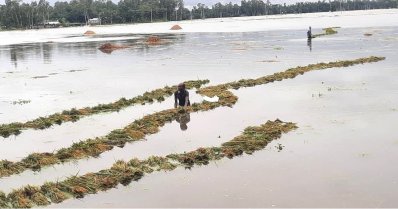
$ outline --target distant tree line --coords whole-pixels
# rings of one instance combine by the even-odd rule
[[[302,2],[290,5],[282,4],[273,4],[268,0],[264,1],[260,0],[242,0],[241,5],[229,3],[227,4],[218,3],[209,7],[203,4],[198,4],[191,9],[185,8],[183,0],[121,0],[116,4],[109,0],[84,0],[58,1],[52,6],[45,0],[33,1],[30,3],[26,3],[19,0],[5,0],[5,4],[0,6],[0,29],[25,29],[42,27],[50,21],[59,21],[62,25],[67,26],[72,23],[79,24],[86,24],[90,18],[100,18],[102,24],[146,22],[212,18],[223,17],[255,16],[262,15],[301,13],[324,12],[346,10],[360,10],[394,8],[398,8],[398,0],[341,0],[310,2]]]

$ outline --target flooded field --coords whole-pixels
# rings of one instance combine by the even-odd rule
[[[278,119],[296,124],[298,129],[282,134],[281,138],[269,142],[263,150],[230,159],[225,158],[188,169],[180,166],[174,170],[154,172],[131,184],[88,195],[81,199],[69,199],[59,204],[52,204],[47,207],[272,207],[398,207],[398,170],[393,161],[398,158],[398,134],[395,129],[398,124],[398,23],[394,26],[372,27],[337,27],[337,34],[315,38],[309,43],[306,38],[306,29],[237,32],[145,33],[98,34],[92,37],[83,37],[83,31],[51,41],[4,45],[0,46],[0,123],[24,122],[73,108],[83,108],[116,101],[123,97],[129,99],[148,91],[190,80],[210,80],[206,87],[244,79],[255,79],[299,66],[374,56],[385,57],[383,61],[350,66],[338,67],[310,72],[293,78],[229,91],[238,98],[233,105],[222,105],[210,110],[190,112],[186,125],[174,120],[160,127],[160,131],[146,136],[144,140],[135,141],[103,152],[97,157],[90,157],[44,167],[39,171],[25,170],[16,174],[0,178],[0,191],[7,193],[27,185],[43,185],[46,181],[54,182],[63,181],[74,175],[81,175],[110,168],[117,160],[146,159],[151,156],[162,156],[193,151],[203,147],[218,147],[241,134],[246,127],[255,126]],[[76,121],[52,126],[43,130],[23,129],[19,135],[0,138],[0,159],[17,162],[32,153],[54,152],[90,138],[102,137],[117,129],[122,129],[138,119],[173,107],[173,98],[167,96],[164,101],[133,105],[123,109],[85,116]],[[129,47],[107,53],[102,52],[98,48],[108,42]],[[166,42],[160,45],[149,45],[144,41],[154,34]],[[191,102],[202,104],[203,96],[191,88]],[[322,32],[321,28],[341,25],[324,25],[314,29],[314,33]]]

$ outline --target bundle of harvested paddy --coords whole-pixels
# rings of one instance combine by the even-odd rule
[[[42,192],[40,188],[29,185],[21,189],[15,190],[8,195],[8,198],[11,202],[12,207],[19,208],[29,208],[35,206],[41,206],[48,205],[51,203],[50,202],[45,196]]]
[[[0,192],[0,208],[4,208],[8,207],[8,203],[10,202],[8,198],[5,194],[4,192]]]
[[[57,185],[59,184],[57,183],[45,183],[45,184],[41,186],[41,190],[45,197],[46,197],[53,203],[58,203],[62,202],[68,198],[67,194],[58,189]]]

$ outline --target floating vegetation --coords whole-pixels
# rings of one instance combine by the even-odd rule
[[[6,193],[0,192],[0,208],[4,208],[8,207],[8,203],[9,201],[6,195],[4,194]]]
[[[59,125],[65,122],[74,122],[84,117],[100,113],[109,112],[115,112],[132,105],[141,104],[153,103],[155,101],[164,101],[166,97],[168,97],[172,95],[177,87],[175,86],[166,86],[166,87],[148,92],[130,99],[122,98],[117,101],[111,103],[105,104],[100,104],[96,106],[92,107],[87,107],[79,109],[73,108],[69,110],[65,110],[62,112],[53,114],[45,117],[41,117],[24,123],[16,122],[8,124],[4,124],[0,125],[0,136],[5,137],[12,135],[16,135],[20,134],[22,130],[27,129],[45,129],[50,127],[55,124]],[[188,81],[184,82],[187,89],[199,88],[203,85],[208,83],[210,80],[197,80],[193,81]]]
[[[323,94],[319,92],[316,94],[312,94],[313,99],[315,97],[320,98],[324,95]]]
[[[340,27],[328,27],[330,28],[325,28],[321,29],[325,32],[318,34],[316,34],[312,35],[312,38],[315,38],[327,35],[331,35],[339,33],[334,29],[338,28]]]
[[[85,71],[88,69],[78,69],[74,70],[70,70],[66,72],[68,72],[72,73],[77,72]]]
[[[8,199],[11,203],[11,206],[17,208],[30,208],[36,205],[37,206],[43,206],[48,205],[51,203],[50,202],[41,191],[40,187],[35,187],[29,185],[21,189],[15,190],[8,195]]]
[[[238,51],[246,51],[249,49],[245,48],[234,48],[231,50]]]
[[[283,47],[275,47],[272,49],[277,50],[283,50]]]
[[[35,77],[31,77],[34,79],[48,78],[50,76],[33,76]]]
[[[102,170],[95,173],[90,173],[80,176],[72,176],[61,182],[48,182],[40,186],[27,186],[13,191],[7,195],[0,191],[0,207],[5,208],[10,207],[27,208],[47,205],[51,203],[59,203],[70,198],[82,198],[88,194],[95,194],[101,191],[105,191],[115,187],[120,184],[127,185],[142,178],[145,174],[157,171],[171,171],[178,167],[192,168],[195,165],[207,165],[210,161],[219,160],[223,158],[231,158],[244,154],[242,153],[251,154],[256,151],[264,149],[270,141],[280,138],[282,134],[298,128],[294,123],[287,123],[277,119],[274,121],[268,121],[260,126],[250,127],[246,128],[242,134],[223,144],[219,147],[201,148],[190,152],[179,154],[171,154],[165,157],[155,156],[150,157],[145,160],[140,160],[135,158],[127,162],[123,161],[117,161],[111,168]]]
[[[279,62],[281,61],[275,60],[262,60],[261,61],[257,61],[257,62],[270,63]]]
[[[13,100],[11,104],[16,105],[22,105],[27,104],[31,102],[31,100],[23,100],[19,99],[21,100],[14,101]]]
[[[122,147],[127,143],[143,139],[148,135],[157,133],[160,127],[162,127],[167,123],[174,121],[182,113],[188,113],[202,111],[207,111],[222,106],[232,107],[237,101],[238,97],[228,90],[254,86],[296,77],[310,71],[319,70],[337,67],[346,67],[358,64],[380,61],[386,59],[383,57],[372,57],[362,58],[352,60],[340,61],[325,63],[313,64],[302,67],[291,68],[285,71],[262,77],[255,79],[244,79],[237,81],[219,85],[200,88],[196,91],[200,94],[211,98],[218,97],[218,101],[214,102],[204,101],[200,103],[195,103],[191,106],[184,109],[171,109],[165,110],[148,115],[135,121],[124,128],[115,130],[103,137],[99,137],[75,143],[70,147],[61,149],[54,153],[34,153],[18,162],[0,161],[0,177],[8,176],[20,173],[26,169],[38,170],[45,166],[56,164],[88,157],[96,157],[106,151],[113,149],[115,146]],[[75,109],[63,114],[77,117],[83,112]],[[202,80],[202,83],[193,82],[187,83],[192,87],[196,85],[200,86],[206,82]],[[170,87],[169,92],[171,95],[175,87]],[[161,95],[169,93],[163,93],[164,89],[159,89]],[[51,126],[51,122],[43,125]],[[88,109],[86,114],[92,113]],[[123,100],[125,105],[127,100]],[[154,93],[150,95],[158,95]]]
[[[278,143],[275,147],[278,151],[279,152],[281,152],[285,146],[281,145],[283,144]]]

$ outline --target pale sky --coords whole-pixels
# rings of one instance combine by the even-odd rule
[[[219,2],[223,3],[223,4],[231,2],[240,4],[241,0],[184,0],[185,3],[188,7],[196,5],[199,3],[203,3],[209,6]],[[272,4],[281,3],[285,3],[289,4],[301,1],[318,1],[316,0],[270,0]],[[47,0],[49,1],[51,5],[54,5],[52,4],[58,0]],[[0,0],[0,4],[4,4],[5,0]],[[22,0],[25,2],[31,2],[31,0]],[[114,1],[116,3],[120,0],[111,0]],[[61,0],[64,1],[66,0]]]

